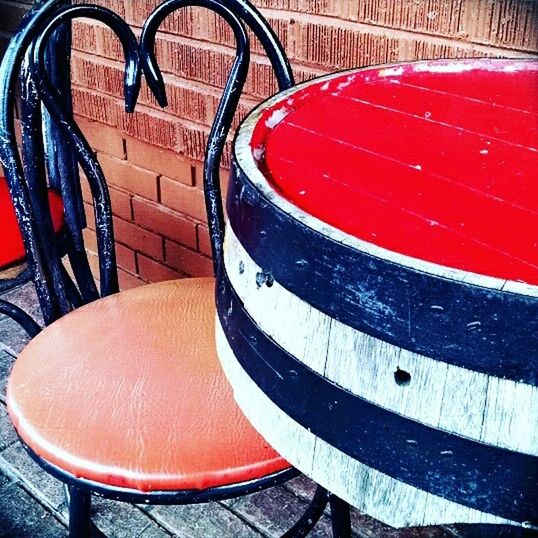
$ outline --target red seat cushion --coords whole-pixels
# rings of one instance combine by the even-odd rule
[[[0,268],[8,267],[24,259],[25,255],[25,251],[22,238],[11,199],[6,179],[0,176],[0,228],[1,232],[0,249]],[[63,204],[60,195],[49,189],[49,201],[54,229],[57,233],[63,228],[64,222]]]
[[[202,489],[254,479],[290,467],[250,425],[237,406],[217,358],[214,341],[215,308],[214,303],[214,278],[181,280],[149,285],[96,301],[73,312],[48,327],[25,348],[15,363],[8,385],[8,409],[20,436],[38,455],[71,474],[105,484],[142,490]]]

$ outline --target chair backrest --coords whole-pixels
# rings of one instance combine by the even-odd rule
[[[59,0],[48,0],[33,8],[11,42],[0,66],[0,156],[9,184],[46,325],[82,304],[119,291],[110,200],[103,172],[90,146],[73,119],[69,92],[57,88],[57,74],[50,67],[51,48],[66,59],[70,53],[61,47],[70,47],[70,39],[58,39],[58,30],[67,26],[74,18],[83,17],[100,20],[114,31],[122,43],[126,59],[125,80],[126,112],[133,112],[138,95],[142,70],[151,89],[162,106],[166,106],[166,94],[162,76],[153,52],[156,32],[164,19],[175,10],[190,6],[204,7],[218,13],[231,26],[237,42],[236,56],[223,93],[209,137],[204,166],[204,186],[215,271],[220,267],[224,224],[219,181],[219,167],[225,143],[246,77],[249,63],[249,44],[243,21],[249,26],[262,43],[274,69],[281,90],[294,84],[290,67],[280,42],[259,12],[247,0],[168,0],[156,9],[145,24],[139,46],[133,32],[119,16],[108,9],[93,5],[75,4]],[[73,212],[64,239],[71,269],[68,273],[62,262],[62,251],[50,223],[45,177],[58,177],[52,173],[54,157],[42,141],[52,136],[71,151],[60,172],[62,193],[67,201],[67,210]],[[99,290],[92,276],[82,237],[83,219],[77,217],[76,189],[78,177],[73,177],[70,159],[80,165],[88,180],[93,199],[99,259]],[[23,80],[23,160],[19,156],[15,135],[13,108],[15,86],[19,77]]]

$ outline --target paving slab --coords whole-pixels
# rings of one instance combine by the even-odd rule
[[[9,418],[7,411],[4,405],[0,404],[0,452],[9,446],[16,443],[18,440],[17,436]]]
[[[0,401],[5,403],[5,396],[7,380],[10,372],[15,360],[13,353],[9,349],[3,348],[0,342]]]
[[[15,322],[8,318],[2,317],[0,324],[0,342],[2,342],[1,348],[9,353],[13,356],[16,356],[25,346],[29,340],[25,331]]]
[[[256,493],[223,502],[235,513],[239,515],[263,532],[267,536],[278,538],[291,527],[304,513],[308,505],[280,485]],[[324,516],[309,535],[313,538],[325,538],[331,536],[330,521]]]
[[[34,286],[31,282],[28,282],[3,294],[2,298],[14,304],[22,309],[35,319],[41,326],[43,323],[43,319]]]
[[[175,536],[193,538],[260,538],[264,536],[252,526],[248,525],[239,517],[231,512],[219,503],[205,503],[201,504],[177,506],[148,506],[144,507],[162,526]]]
[[[4,469],[4,471],[17,477],[20,481],[24,483],[26,489],[34,496],[36,500],[53,510],[59,512],[64,508],[65,502],[62,483],[53,478],[31,459],[22,446],[18,441],[0,453],[0,469]]]
[[[11,481],[0,472],[0,538],[57,538],[66,535],[66,529],[54,516],[41,505],[16,482]]]
[[[92,519],[101,532],[102,532],[109,538],[129,538],[144,537],[151,534],[152,536],[165,538],[171,535],[166,532],[145,513],[137,507],[130,504],[112,501],[105,499],[94,497],[92,499]]]

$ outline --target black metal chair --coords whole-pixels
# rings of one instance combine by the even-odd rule
[[[21,440],[31,457],[52,475],[64,483],[68,492],[70,537],[90,535],[91,494],[133,503],[182,504],[219,500],[256,491],[282,482],[299,474],[265,443],[242,416],[218,364],[214,343],[214,279],[187,279],[156,284],[118,293],[111,208],[105,180],[94,154],[73,120],[64,94],[55,87],[47,69],[46,48],[55,30],[76,17],[96,18],[113,29],[123,43],[126,59],[125,94],[127,111],[133,111],[140,87],[141,57],[145,76],[161,104],[166,104],[164,87],[152,51],[155,33],[162,20],[175,9],[192,5],[213,9],[231,25],[237,41],[237,54],[210,134],[205,165],[205,189],[216,271],[221,265],[223,228],[218,171],[224,144],[248,69],[250,47],[242,20],[253,29],[268,53],[282,88],[294,82],[280,43],[257,11],[246,0],[168,0],[153,13],[143,31],[140,48],[132,31],[118,15],[103,7],[84,5],[67,6],[60,0],[50,0],[33,9],[8,49],[0,68],[0,156],[6,173],[46,326],[20,354],[11,373],[7,394],[9,412]],[[15,140],[13,120],[13,90],[26,49],[31,51],[30,76],[55,128],[55,136],[73,150],[88,179],[93,196],[99,257],[99,288],[89,276],[83,249],[69,259],[75,277],[72,281],[64,268],[55,235],[36,207],[48,209],[46,196],[37,207],[29,189],[29,169],[22,167]],[[330,495],[319,487],[308,510],[285,536],[304,536],[320,517]],[[333,526],[340,537],[349,535],[349,527]],[[81,238],[80,222],[73,221],[74,235]],[[336,512],[340,503],[332,499]]]
[[[40,220],[45,247],[55,248],[56,239],[62,255],[67,255],[72,263],[79,266],[82,274],[91,275],[90,266],[83,267],[85,260],[81,231],[86,225],[77,164],[74,153],[65,139],[58,136],[58,127],[51,119],[38,97],[29,65],[30,57],[25,55],[19,75],[21,98],[18,103],[21,130],[20,141],[24,170],[30,201]],[[5,293],[34,279],[31,264],[27,263],[24,241],[10,194],[7,179],[0,174],[0,227],[2,234],[0,245],[0,293]],[[68,108],[71,113],[70,98],[71,93],[69,60],[70,56],[71,30],[66,26],[56,31],[47,48],[45,55],[54,85],[61,90],[67,100]],[[28,315],[15,305],[5,300],[0,300],[0,313],[15,318],[23,325],[30,336],[34,336],[40,327]],[[54,244],[48,242],[52,236]]]

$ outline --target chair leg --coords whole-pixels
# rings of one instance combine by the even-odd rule
[[[315,492],[313,499],[305,512],[293,527],[286,532],[281,538],[303,538],[311,531],[323,514],[325,508],[329,500],[329,492],[320,486],[318,486]]]
[[[90,538],[91,530],[91,494],[84,492],[73,486],[68,486],[69,512],[69,538]]]
[[[331,493],[329,500],[331,510],[332,528],[333,538],[351,538],[351,530],[350,507],[348,503],[332,494]]]

